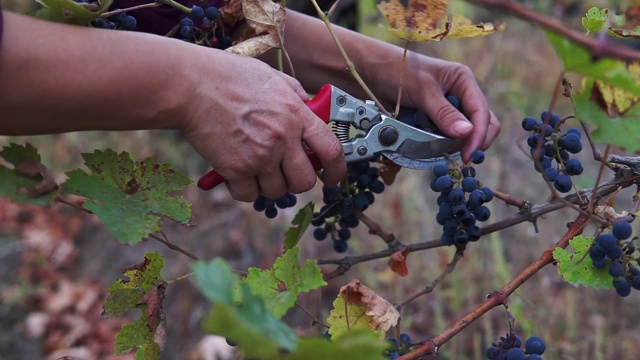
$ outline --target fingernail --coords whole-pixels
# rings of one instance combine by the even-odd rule
[[[461,135],[468,133],[473,127],[473,125],[468,122],[464,121],[456,121],[458,122],[454,123],[451,129],[454,133]]]

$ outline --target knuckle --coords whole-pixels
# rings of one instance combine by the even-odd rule
[[[290,188],[291,192],[297,193],[301,193],[306,192],[310,190],[315,186],[317,179],[314,173],[308,174],[310,175],[305,174],[292,183]]]
[[[452,106],[448,105],[444,105],[442,106],[436,110],[435,117],[436,121],[444,121],[455,120],[458,115],[458,110],[457,110]]]

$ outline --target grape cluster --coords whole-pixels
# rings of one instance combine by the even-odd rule
[[[371,165],[371,161],[360,161],[350,165],[347,174],[338,186],[323,186],[323,205],[319,211],[314,213],[312,223],[315,227],[313,235],[316,240],[322,241],[330,236],[333,241],[333,250],[339,253],[345,252],[348,248],[347,240],[351,239],[351,228],[357,227],[360,221],[356,213],[365,211],[375,200],[375,195],[384,192],[385,184],[379,179],[378,168]]]
[[[213,3],[205,2],[191,8],[189,16],[181,19],[178,25],[177,37],[185,41],[209,47],[225,49],[232,45],[231,37],[226,33],[229,33],[221,21],[221,14],[218,5],[224,5],[214,1]]]
[[[413,343],[410,335],[406,333],[401,333],[398,338],[390,338],[386,339],[389,346],[387,350],[385,351],[384,356],[390,360],[394,360],[407,353],[411,352],[411,346],[417,345]]]
[[[530,153],[534,161],[534,168],[543,175],[546,181],[552,182],[556,190],[562,193],[568,193],[573,186],[571,176],[583,174],[583,167],[578,158],[571,158],[571,154],[577,154],[582,150],[581,133],[578,128],[570,128],[564,133],[560,132],[561,120],[559,115],[548,110],[541,113],[540,121],[532,117],[526,117],[522,122],[522,128],[526,131],[533,133],[527,138],[527,143],[530,148]]]
[[[437,223],[442,226],[443,233],[440,241],[445,245],[463,246],[469,242],[477,241],[481,235],[480,229],[475,223],[487,221],[491,214],[489,208],[484,205],[493,199],[493,192],[490,188],[482,186],[475,177],[476,171],[474,167],[469,164],[458,166],[448,166],[441,164],[434,167],[433,171],[434,177],[430,184],[431,189],[441,194],[437,200],[439,208],[436,218]],[[482,163],[486,156],[482,150],[477,150],[472,153],[471,163],[476,164]]]
[[[134,31],[137,25],[137,21],[132,15],[128,15],[124,12],[120,12],[108,18],[104,18],[100,17],[90,23],[90,26],[97,28],[109,29],[113,29],[129,31]],[[74,0],[78,4],[83,4],[99,6],[99,3],[96,1],[82,0]],[[122,9],[114,8],[109,10],[112,12],[116,12]]]
[[[617,294],[622,297],[630,296],[632,288],[640,291],[640,269],[638,261],[639,257],[634,257],[635,251],[635,246],[631,240],[632,228],[628,222],[622,221],[617,221],[613,225],[610,233],[604,233],[597,236],[594,243],[589,251],[589,255],[595,268],[602,269],[607,268],[609,273],[613,279],[613,285]]]
[[[286,195],[281,198],[276,200],[272,200],[263,196],[260,196],[254,201],[253,206],[256,211],[260,212],[264,212],[266,217],[270,219],[275,218],[278,213],[278,208],[283,209],[290,208],[295,206],[297,202],[297,198],[295,194],[291,193],[287,193]]]
[[[527,339],[524,346],[524,350],[521,349],[522,343],[521,339],[513,333],[510,333],[505,336],[500,338],[500,342],[487,349],[486,355],[488,360],[542,360],[541,356],[544,352],[546,348],[544,340],[537,336],[533,336]]]

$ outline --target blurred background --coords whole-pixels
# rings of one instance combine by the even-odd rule
[[[164,280],[174,279],[189,272],[190,259],[151,240],[132,246],[119,245],[104,229],[96,218],[64,205],[43,209],[0,201],[0,359],[55,359],[59,358],[110,359],[113,336],[126,319],[99,320],[100,304],[108,285],[120,277],[120,268],[140,262],[145,252],[158,251],[166,257]],[[474,72],[502,126],[502,132],[487,154],[487,160],[477,168],[477,178],[489,187],[538,204],[549,200],[549,190],[533,167],[519,122],[526,116],[538,116],[548,105],[563,67],[539,29],[525,22],[459,1],[452,1],[448,10],[481,21],[507,24],[506,30],[487,37],[410,45],[412,51],[468,65]],[[523,339],[536,334],[548,341],[544,359],[633,359],[640,350],[640,295],[636,292],[623,299],[611,292],[578,287],[564,283],[554,267],[549,265],[509,297],[510,310],[516,319],[515,330]],[[564,235],[567,224],[575,219],[576,212],[565,209],[538,219],[537,230],[528,222],[487,236],[470,245],[456,269],[435,290],[411,303],[402,312],[402,329],[421,341],[438,334],[486,299],[486,295],[504,285]],[[167,223],[164,230],[170,239],[206,261],[220,255],[238,269],[270,266],[280,252],[284,234],[297,210],[288,208],[271,221],[253,210],[252,205],[234,201],[222,187],[203,194],[194,184],[184,191],[184,196],[191,201],[195,227],[185,227]],[[105,148],[129,152],[135,160],[151,156],[158,162],[169,163],[195,180],[210,169],[177,132],[138,131],[117,133],[90,132],[45,136],[0,138],[0,145],[30,142],[39,149],[45,165],[63,182],[64,172],[83,166],[81,153]],[[325,318],[339,287],[356,278],[393,303],[399,303],[440,276],[455,251],[451,247],[413,253],[408,256],[409,275],[403,279],[389,270],[385,259],[359,264],[318,292],[302,295],[300,304],[319,319]],[[435,223],[436,195],[429,190],[430,173],[403,169],[395,181],[365,213],[406,244],[432,240],[440,237],[440,227]],[[171,284],[166,291],[167,337],[164,359],[205,359],[200,350],[202,335],[197,322],[207,311],[209,306],[188,280]],[[436,358],[458,360],[484,359],[486,348],[509,331],[505,309],[497,307],[441,348]],[[333,21],[390,42],[401,43],[384,31],[384,23],[372,0],[345,0],[334,14]],[[625,8],[626,1],[522,1],[540,12],[552,17],[581,32],[580,18],[590,6]],[[356,255],[384,249],[386,245],[361,226],[353,232],[346,255]],[[316,242],[308,230],[301,242],[303,258],[327,259],[344,257],[332,251],[330,241]],[[301,334],[318,334],[324,331],[296,307],[285,318]],[[586,148],[580,156],[586,171],[576,180],[578,188],[593,187],[599,167]],[[515,214],[518,210],[497,200],[490,203],[493,223]],[[616,210],[631,210],[632,189],[619,192],[615,199]],[[298,204],[321,203],[321,183],[313,191],[298,196]],[[561,97],[554,110],[564,116],[572,113],[571,101]],[[288,0],[288,6],[314,14],[307,1]],[[16,10],[25,5],[18,0],[4,0],[1,6]],[[579,88],[580,78],[570,76],[575,88]],[[585,235],[592,235],[595,228],[587,227]],[[604,172],[603,180],[610,179],[613,174]]]

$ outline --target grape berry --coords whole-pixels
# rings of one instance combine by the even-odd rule
[[[589,255],[591,259],[593,266],[598,269],[602,269],[607,268],[609,273],[613,279],[613,285],[617,294],[622,297],[629,296],[632,289],[640,290],[640,267],[638,262],[638,258],[634,255],[636,249],[631,239],[632,227],[627,221],[617,221],[613,225],[610,233],[603,233],[597,236],[589,251]]]
[[[433,168],[434,177],[430,184],[431,189],[441,194],[437,200],[439,210],[436,216],[436,220],[442,227],[443,233],[440,241],[445,245],[463,246],[470,242],[477,241],[481,235],[480,228],[475,224],[486,221],[490,218],[491,213],[488,207],[484,205],[493,199],[493,191],[487,187],[482,186],[475,177],[476,171],[470,164],[459,166],[448,166],[441,164]],[[480,164],[486,159],[483,151],[477,149],[471,156],[471,164]]]
[[[543,339],[537,336],[533,336],[527,339],[524,345],[524,350],[521,348],[522,342],[520,338],[511,332],[505,336],[500,338],[500,342],[497,344],[494,343],[491,347],[487,349],[486,356],[488,360],[542,360],[541,356],[546,349],[546,345]]]
[[[571,154],[577,154],[582,150],[581,135],[580,130],[576,128],[571,128],[564,134],[560,133],[561,120],[559,115],[545,110],[541,115],[539,121],[532,117],[526,117],[522,122],[522,129],[532,133],[527,140],[531,156],[534,160],[534,167],[538,172],[542,173],[545,180],[553,183],[555,189],[563,194],[571,191],[573,184],[570,176],[582,174],[583,170],[582,163],[576,158],[571,158]]]

